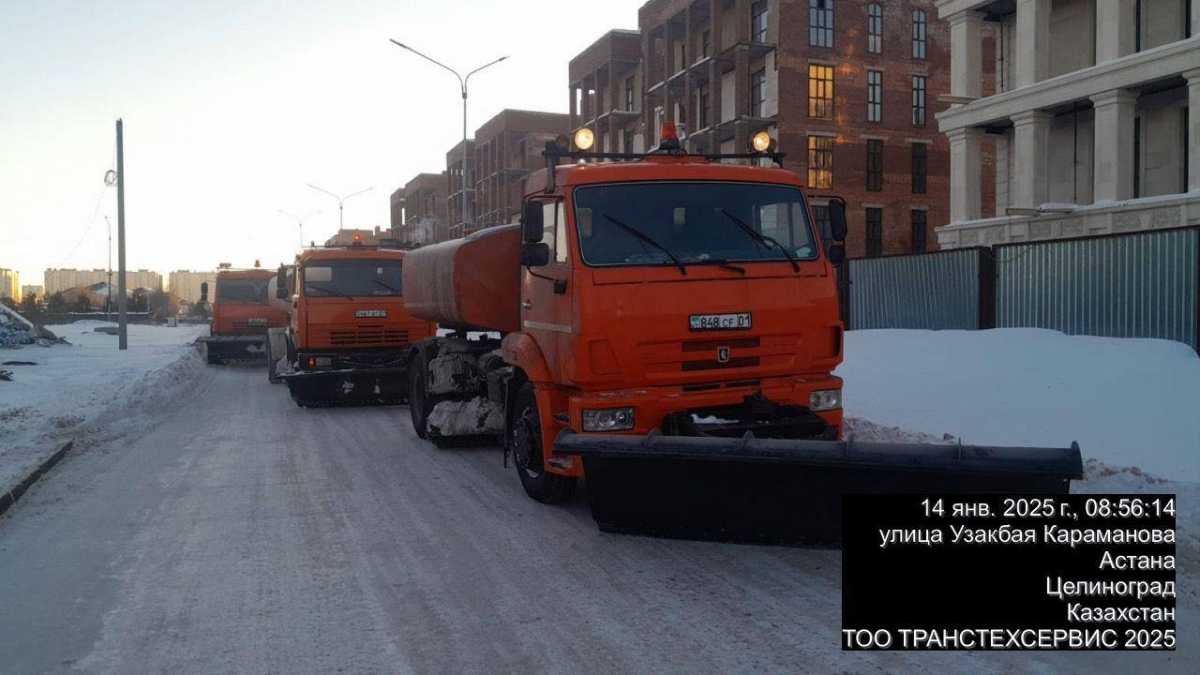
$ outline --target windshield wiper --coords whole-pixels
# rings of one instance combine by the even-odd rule
[[[648,235],[633,227],[616,219],[606,213],[601,215],[614,224],[622,228],[640,240],[660,250],[670,258],[683,275],[687,275],[687,270],[683,263],[667,248],[653,239]]]
[[[759,243],[769,248],[768,242],[778,248],[789,261],[794,271],[798,272],[800,268],[797,261],[794,257],[780,242],[769,236],[759,232],[724,208],[721,208],[720,211],[746,233]]]
[[[400,291],[386,283],[381,280],[372,278],[373,282],[398,295],[400,294]]]
[[[308,288],[310,287],[314,289],[331,295],[343,297],[354,301],[354,297],[350,295],[335,289],[318,286],[313,285],[313,282],[308,282],[304,285]]]

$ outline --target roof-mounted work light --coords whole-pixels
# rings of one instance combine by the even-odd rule
[[[588,128],[584,127],[577,130],[574,135],[574,145],[576,150],[585,151],[591,149],[595,141],[594,132]]]
[[[772,150],[774,146],[774,140],[765,129],[754,134],[751,139],[751,149],[755,152],[762,153],[766,153]]]

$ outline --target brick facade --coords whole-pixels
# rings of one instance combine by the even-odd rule
[[[568,132],[570,122],[567,114],[505,109],[476,129],[472,165],[469,170],[475,186],[475,197],[473,229],[512,222],[519,216],[525,176],[531,171],[545,166],[542,154],[546,141]]]
[[[424,239],[429,238],[433,241],[443,241],[449,237],[449,224],[447,212],[448,180],[446,172],[438,173],[421,173],[407,182],[400,192],[403,194],[404,216],[401,226],[396,228],[397,238],[404,242],[411,241],[425,243]],[[427,225],[431,228],[430,232],[420,234],[414,231],[414,225]]]

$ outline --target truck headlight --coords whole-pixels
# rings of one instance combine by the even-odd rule
[[[841,390],[819,390],[810,393],[809,408],[813,411],[817,412],[838,409],[842,407]]]
[[[622,408],[587,410],[582,410],[582,424],[584,432],[601,432],[627,430],[634,429],[634,409],[630,407]]]

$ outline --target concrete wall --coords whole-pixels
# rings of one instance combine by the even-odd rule
[[[1186,192],[1184,181],[1184,162],[1186,141],[1184,131],[1186,87],[1179,88],[1141,97],[1138,103],[1138,114],[1141,120],[1140,195],[1145,197]]]
[[[1093,200],[1093,174],[1094,170],[1093,147],[1093,111],[1088,109],[1056,115],[1051,123],[1049,144],[1055,149],[1048,157],[1049,202],[1057,203],[1090,204]]]
[[[1186,0],[1144,0],[1142,4],[1142,19],[1141,26],[1142,50],[1148,49],[1179,40],[1184,38],[1186,23],[1189,19],[1186,14]]]
[[[1095,35],[1094,20],[1096,0],[1054,0],[1050,17],[1050,77],[1089,67],[1095,64]],[[1109,2],[1114,0],[1098,0],[1102,2]]]

